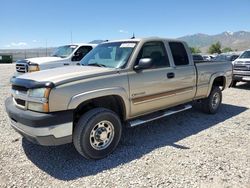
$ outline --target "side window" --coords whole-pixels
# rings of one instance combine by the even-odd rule
[[[83,46],[81,47],[76,51],[72,60],[73,61],[80,61],[86,54],[92,50],[92,47],[90,46]]]
[[[185,48],[183,44],[179,42],[169,42],[169,44],[173,58],[174,62],[176,66],[188,65],[189,63],[188,56]]]
[[[166,52],[164,44],[161,42],[149,42],[144,44],[138,56],[136,64],[138,64],[140,59],[145,58],[151,58],[152,60],[152,68],[155,68],[166,67],[170,66],[169,60]]]

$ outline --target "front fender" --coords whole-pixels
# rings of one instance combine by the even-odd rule
[[[100,97],[102,97],[114,95],[121,97],[124,103],[125,107],[126,115],[130,114],[129,113],[130,107],[128,95],[125,89],[121,87],[113,87],[111,88],[106,88],[89,91],[78,94],[72,97],[68,105],[68,109],[75,109],[81,104],[86,101]]]

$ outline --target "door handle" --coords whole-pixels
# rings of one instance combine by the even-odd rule
[[[167,78],[169,78],[170,79],[175,77],[175,75],[172,71],[171,73],[167,73]]]
[[[64,65],[69,65],[69,63],[64,63]]]

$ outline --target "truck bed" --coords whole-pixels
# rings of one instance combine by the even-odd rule
[[[212,80],[213,76],[220,76],[224,75],[226,76],[226,80],[225,80],[227,84],[225,87],[228,87],[230,84],[232,80],[232,64],[229,62],[221,62],[212,61],[214,62],[209,61],[211,62],[201,62],[197,63],[197,61],[195,64],[197,72],[197,89],[196,98],[201,98],[205,96],[207,96],[209,87],[211,83],[209,82]]]

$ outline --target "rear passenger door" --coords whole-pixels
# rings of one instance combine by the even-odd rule
[[[171,81],[173,81],[175,86],[173,89],[175,94],[175,98],[173,100],[174,103],[183,103],[191,101],[194,98],[196,90],[196,71],[195,67],[193,63],[188,56],[188,54],[186,50],[188,48],[187,46],[185,47],[183,43],[174,41],[175,42],[169,42],[169,49],[171,53],[172,58],[171,59],[173,66],[173,72],[175,76],[175,78]]]

